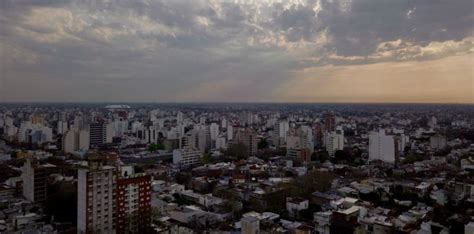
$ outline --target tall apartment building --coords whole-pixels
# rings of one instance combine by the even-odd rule
[[[331,132],[326,132],[325,137],[325,143],[326,149],[328,152],[329,156],[334,156],[336,151],[339,150],[343,150],[344,146],[344,133],[343,129],[339,127],[339,128],[334,129],[336,130]]]
[[[298,159],[307,162],[311,161],[311,155],[314,151],[314,147],[312,133],[311,129],[310,129],[305,126],[301,126],[300,128],[289,131],[287,135],[287,141],[286,145],[287,151],[287,157]]]
[[[89,126],[90,141],[90,145],[93,149],[93,147],[97,147],[102,144],[107,143],[111,143],[112,141],[112,126],[108,124],[102,123],[90,123]]]
[[[97,160],[89,162],[89,168],[83,168],[78,170],[78,196],[77,225],[78,233],[115,233],[116,229],[115,220],[115,201],[116,181],[115,168],[111,166],[104,166]]]
[[[144,233],[148,231],[151,223],[151,177],[141,173],[135,173],[133,166],[123,166],[121,170],[120,174],[117,180],[116,203],[116,227],[117,233],[123,233],[127,232],[136,233]]]
[[[391,163],[395,163],[395,142],[394,137],[389,135],[385,135],[385,131],[382,129],[378,132],[374,132],[369,135],[369,161],[378,160],[385,162]]]
[[[330,112],[326,112],[324,115],[324,119],[325,129],[326,131],[331,132],[336,130],[336,122],[334,113]]]
[[[238,129],[235,133],[235,135],[233,139],[233,143],[242,143],[246,146],[248,155],[246,156],[254,156],[257,154],[258,144],[259,138],[258,140],[258,135],[252,130],[248,128],[244,129]]]
[[[45,164],[41,165],[37,163],[33,163],[28,157],[22,168],[22,172],[21,176],[23,181],[23,196],[28,200],[32,202],[38,203],[42,203],[46,201],[47,197],[47,182],[48,176],[56,171],[56,166],[49,164]]]
[[[90,144],[92,147],[96,147],[106,142],[106,125],[102,123],[90,123],[89,127],[90,139]]]
[[[62,150],[67,153],[68,153],[79,150],[88,150],[90,147],[90,135],[88,131],[84,130],[69,130],[63,135],[62,142]]]
[[[279,146],[286,144],[286,140],[287,134],[289,130],[289,122],[287,121],[281,121],[277,123],[276,123],[274,127],[273,140],[273,144],[278,147]]]

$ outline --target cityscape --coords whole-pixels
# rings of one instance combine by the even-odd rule
[[[1,231],[25,233],[36,230],[42,233],[198,233],[202,232],[217,233],[464,233],[473,231],[474,182],[472,176],[474,169],[474,105],[400,104],[273,104],[269,103],[137,104],[4,104],[0,109],[1,210]]]
[[[156,234],[474,234],[474,2],[470,0],[0,0],[0,233],[11,234]]]

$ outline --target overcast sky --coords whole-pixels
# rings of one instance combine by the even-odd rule
[[[154,102],[210,101],[215,102],[267,101],[284,102],[435,102],[474,103],[474,6],[471,0],[221,0],[0,0],[0,101]]]

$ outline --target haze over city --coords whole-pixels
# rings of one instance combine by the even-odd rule
[[[473,4],[471,0],[418,0],[306,0],[227,0],[115,0],[53,1],[2,0],[0,6],[0,102],[371,102],[474,103],[473,36]]]

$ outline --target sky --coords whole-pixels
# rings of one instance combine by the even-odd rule
[[[0,102],[272,102],[365,102],[474,103],[474,4],[472,0],[0,0]]]

